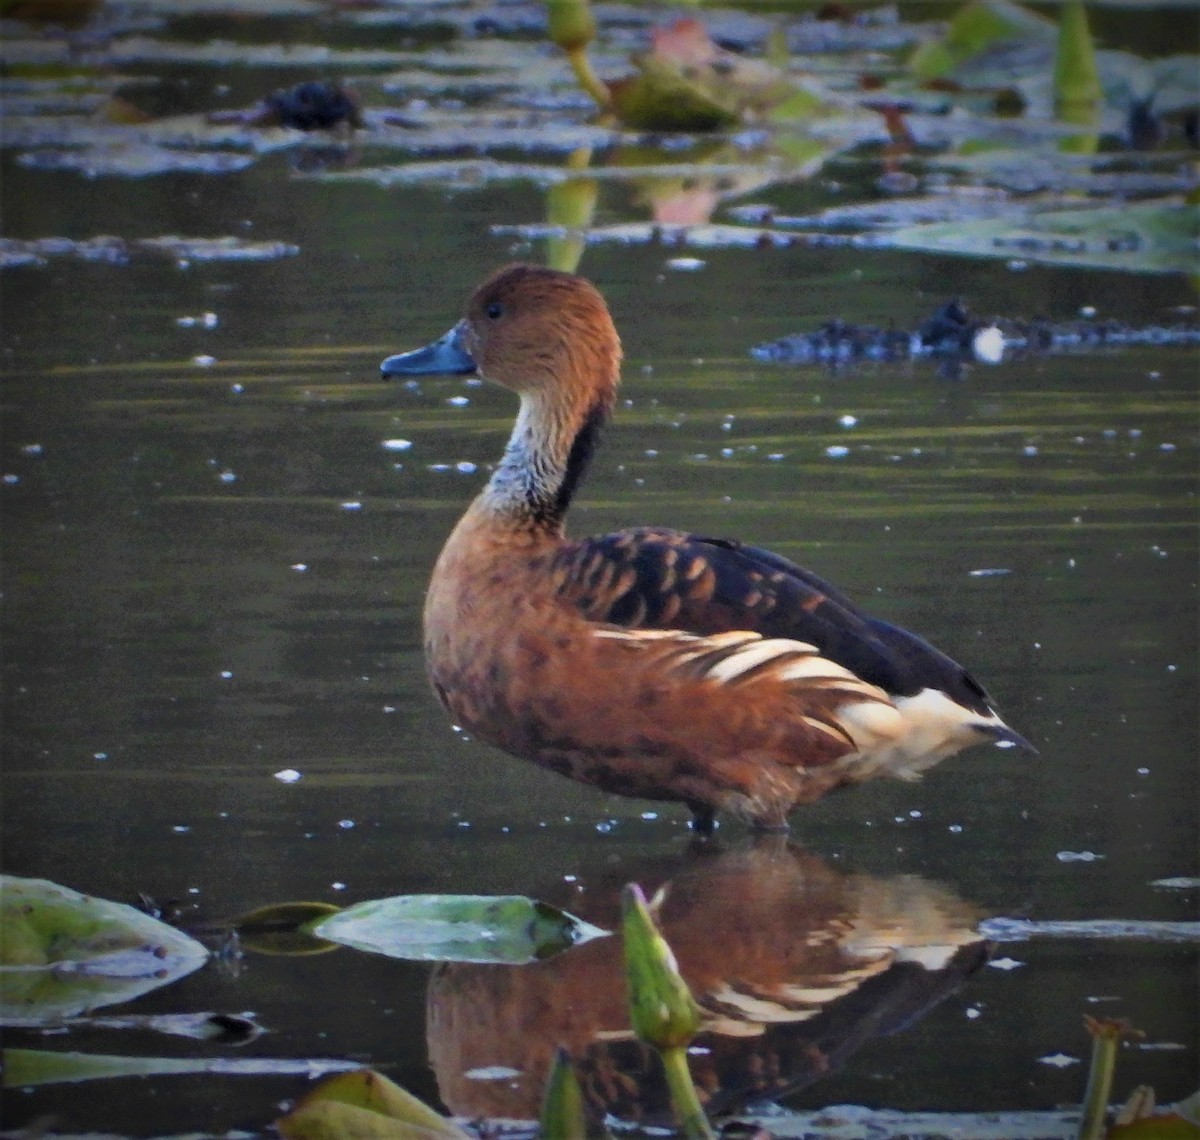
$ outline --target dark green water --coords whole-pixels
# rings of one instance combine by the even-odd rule
[[[150,258],[104,266],[60,258],[3,273],[4,870],[115,899],[180,899],[209,920],[292,898],[348,902],[410,892],[553,894],[655,875],[664,859],[691,865],[682,809],[605,797],[514,761],[453,732],[425,685],[418,622],[426,578],[443,538],[501,451],[514,408],[507,394],[446,378],[399,390],[376,379],[381,356],[426,342],[452,324],[471,285],[500,262],[545,251],[489,229],[542,218],[543,192],[519,183],[458,192],[298,180],[278,155],[237,174],[91,178],[21,166],[4,151],[5,235],[18,238],[235,234],[298,244],[299,254],[258,264]],[[652,522],[742,538],[792,557],[964,660],[1041,754],[978,748],[938,767],[921,784],[875,783],[795,813],[792,839],[833,876],[918,877],[982,913],[1046,919],[1196,920],[1198,892],[1151,885],[1197,872],[1196,356],[1183,349],[1149,348],[1009,361],[946,380],[932,364],[868,365],[843,373],[755,362],[751,345],[838,318],[912,326],[953,294],[977,311],[1074,319],[1082,305],[1144,325],[1196,300],[1188,280],[849,249],[716,250],[698,272],[671,271],[663,246],[590,247],[579,266],[608,296],[626,348],[624,400],[571,522],[577,533]],[[1083,1013],[1130,1016],[1150,1046],[1123,1051],[1118,1092],[1145,1081],[1167,1102],[1193,1091],[1198,1042],[1196,947],[1074,939],[1000,947],[1021,969],[985,968],[904,1032],[867,1041],[840,1070],[791,1098],[793,1108],[852,1103],[910,1109],[1044,1109],[1079,1100],[1084,1065],[1054,1066],[1040,1057],[1087,1058]],[[424,1023],[429,968],[343,951],[310,958],[247,956],[236,974],[211,967],[138,1003],[136,1011],[251,1010],[272,1031],[245,1049],[266,1056],[360,1058],[433,1099],[462,1075],[431,1068]],[[57,1128],[138,1133],[265,1127],[302,1081],[189,1077],[6,1093],[5,1124],[54,1114]],[[198,1047],[91,1032],[62,1039],[25,1032],[13,1044],[191,1056]],[[643,217],[619,190],[604,188],[599,211],[609,221]],[[784,212],[805,210],[809,186],[760,191]],[[736,853],[751,836],[727,824],[719,842]],[[212,312],[216,327],[181,327],[177,319]]]

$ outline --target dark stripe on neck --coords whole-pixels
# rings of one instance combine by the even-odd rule
[[[601,430],[608,417],[608,408],[603,404],[596,404],[588,411],[571,445],[561,480],[549,497],[530,503],[534,516],[541,524],[558,525],[565,515],[573,497],[587,470],[598,443]]]

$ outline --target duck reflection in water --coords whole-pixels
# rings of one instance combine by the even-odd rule
[[[634,880],[653,896],[657,921],[705,1016],[688,1058],[700,1096],[709,1115],[735,1112],[755,1101],[784,1097],[838,1068],[869,1039],[904,1028],[951,993],[988,958],[989,946],[975,932],[981,913],[945,888],[912,875],[881,877],[839,871],[778,835],[764,835],[737,851],[698,844],[692,851],[575,884],[570,893],[541,896],[608,930],[619,929],[620,886]],[[595,939],[548,960],[527,966],[444,964],[434,972],[427,995],[428,1050],[443,1100],[455,1115],[534,1120],[557,1046],[568,1050],[579,1074],[590,1116],[664,1125],[674,1120],[658,1057],[629,1028],[620,936]]]

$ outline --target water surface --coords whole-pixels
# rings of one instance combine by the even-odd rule
[[[399,388],[378,381],[378,360],[444,332],[477,279],[513,256],[542,261],[545,247],[496,230],[544,217],[544,190],[522,182],[455,191],[298,178],[288,155],[268,155],[237,174],[94,178],[23,165],[12,147],[2,152],[7,237],[228,235],[295,244],[299,252],[265,261],[202,261],[141,254],[120,265],[61,258],[4,271],[4,869],[114,899],[178,900],[206,920],[293,898],[348,902],[410,892],[578,894],[697,867],[682,807],[606,797],[503,756],[452,730],[424,681],[418,620],[426,579],[443,538],[502,450],[514,409],[509,394],[450,377]],[[1134,324],[1159,324],[1196,300],[1188,279],[842,248],[707,251],[695,272],[670,268],[679,251],[653,243],[589,247],[579,266],[608,296],[626,348],[622,402],[570,523],[577,533],[652,522],[753,541],[804,563],[886,618],[913,628],[969,665],[1040,754],[981,747],[944,764],[916,785],[877,782],[794,813],[792,860],[832,882],[916,883],[971,913],[1054,919],[1196,920],[1197,892],[1152,884],[1197,873],[1196,431],[1195,352],[1171,347],[1028,357],[947,377],[929,360],[835,371],[756,362],[751,346],[834,318],[911,327],[956,294],[978,312],[1074,320],[1084,306]],[[792,1108],[851,1102],[911,1110],[1048,1109],[1081,1096],[1084,1012],[1129,1016],[1148,1038],[1121,1055],[1120,1090],[1150,1082],[1165,1103],[1192,1092],[1198,1045],[1195,945],[1072,938],[1002,945],[1017,968],[982,967],[901,1033],[864,1040],[837,1071],[795,1092]],[[138,1011],[252,1010],[269,1031],[244,1053],[362,1059],[435,1101],[463,1082],[425,1033],[430,968],[341,950],[305,959],[247,955],[236,972],[212,966],[138,1003]],[[5,1120],[144,1135],[183,1130],[264,1129],[303,1081],[189,1077],[6,1093]],[[68,1048],[191,1055],[197,1046],[97,1032],[71,1035]],[[752,196],[796,215],[835,194],[818,181],[772,186]],[[603,190],[602,217],[645,218],[623,189]],[[730,823],[717,840],[729,858],[753,858],[751,834]],[[175,63],[155,70],[200,85],[210,74]],[[60,1039],[25,1033],[19,1043],[58,1048]]]

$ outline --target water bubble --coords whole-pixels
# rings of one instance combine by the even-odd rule
[[[359,501],[345,501],[340,504],[340,508],[346,511],[359,511],[362,507],[362,503]]]
[[[466,474],[474,473],[477,469],[477,465],[472,462],[463,460],[456,463],[455,468],[459,473]]]
[[[192,358],[192,363],[199,367],[210,367],[217,363],[217,358],[211,355],[205,354],[200,354]]]
[[[1004,356],[1006,345],[1004,336],[1000,329],[995,326],[990,326],[976,332],[972,340],[972,351],[975,358],[978,362],[988,364],[997,364],[1001,362]]]
[[[384,439],[380,445],[386,450],[395,452],[408,450],[413,446],[412,441],[400,438]]]
[[[337,826],[342,829],[353,829],[356,825],[355,821],[351,819],[343,819],[339,821]]]
[[[308,564],[301,562],[293,563],[290,568],[294,571],[299,572],[306,572],[308,569]]]
[[[1089,851],[1074,852],[1072,851],[1061,851],[1056,854],[1056,858],[1061,862],[1091,862],[1105,858],[1105,856]]]
[[[824,453],[827,457],[834,458],[841,458],[847,456],[851,450],[847,447],[839,445],[834,445],[825,448]]]
[[[1023,967],[1025,963],[1009,957],[996,959],[988,963],[990,967],[1006,971],[1010,971]]]
[[[274,773],[274,778],[284,783],[290,784],[302,779],[302,774],[298,771],[292,768],[287,768]]]
[[[468,397],[460,395],[447,398],[446,403],[455,407],[461,407],[469,405],[470,401]]]
[[[858,422],[858,418],[851,414],[845,414],[840,417],[839,418],[838,422],[841,427],[848,429],[854,427]]]
[[[1056,1053],[1038,1058],[1038,1063],[1060,1068],[1065,1068],[1080,1063],[1080,1059],[1061,1053]]]

